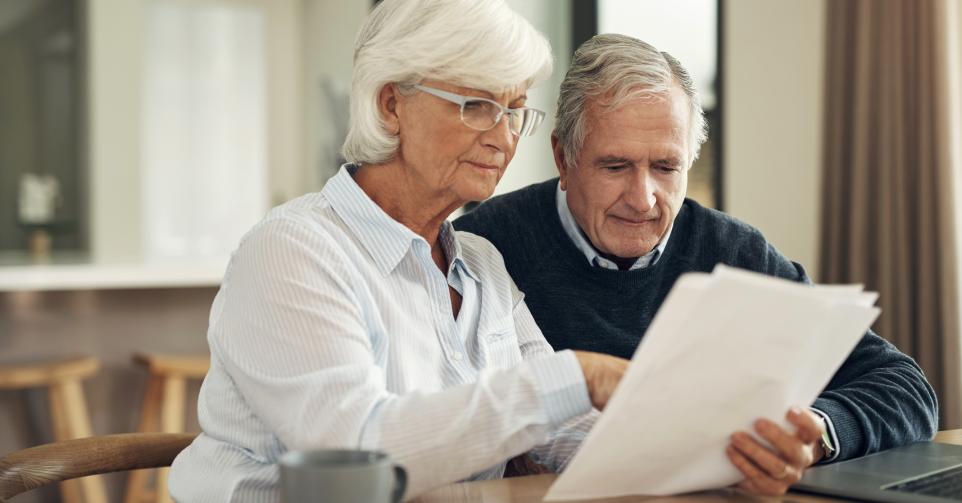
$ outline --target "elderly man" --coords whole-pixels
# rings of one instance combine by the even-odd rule
[[[686,198],[687,174],[705,137],[704,117],[690,76],[677,60],[639,40],[622,35],[599,35],[580,47],[562,84],[552,145],[560,177],[492,199],[455,222],[456,227],[488,238],[500,251],[537,322],[554,349],[590,350],[630,358],[666,295],[681,273],[712,270],[718,262],[800,282],[810,282],[803,268],[782,256],[755,228]],[[745,476],[744,488],[763,493],[781,494],[812,463],[848,459],[914,441],[930,439],[937,428],[937,400],[916,362],[870,331],[862,340],[809,410],[788,412],[796,431],[789,433],[765,418],[756,422],[756,431],[772,445],[764,447],[744,432],[734,432],[727,455]]]

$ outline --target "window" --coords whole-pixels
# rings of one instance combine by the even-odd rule
[[[209,258],[226,257],[236,247],[240,237],[263,216],[268,204],[267,167],[266,15],[259,6],[241,3],[154,0],[146,11],[144,58],[143,174],[142,178],[144,259],[153,260]]]
[[[82,149],[79,131],[83,112],[82,105],[83,60],[78,1],[4,0],[0,4],[0,251],[22,255],[30,242],[40,238],[48,244],[51,237],[55,249],[81,249],[86,247],[85,226],[80,216],[84,214]]]

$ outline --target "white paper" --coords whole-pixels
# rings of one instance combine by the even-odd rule
[[[880,309],[873,307],[877,294],[863,292],[861,286],[829,287],[805,285],[719,265],[711,275],[695,273],[683,275],[672,289],[639,346],[626,373],[608,405],[570,464],[548,491],[545,501],[614,497],[628,495],[666,495],[723,487],[737,482],[743,478],[723,453],[734,431],[753,431],[752,423],[763,416],[792,429],[783,418],[790,407],[811,404],[878,315]]]

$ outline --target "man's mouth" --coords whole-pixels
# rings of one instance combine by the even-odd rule
[[[628,218],[615,215],[610,216],[619,223],[626,225],[633,225],[638,226],[646,224],[652,222],[656,222],[660,219],[658,217],[648,218]]]

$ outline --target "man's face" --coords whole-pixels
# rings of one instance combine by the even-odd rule
[[[587,132],[583,147],[569,170],[564,164],[562,146],[553,138],[555,158],[560,174],[561,188],[567,192],[567,201],[574,218],[596,249],[605,254],[622,258],[640,257],[655,248],[667,231],[680,210],[687,190],[689,113],[688,99],[681,88],[675,84],[666,98],[645,98],[633,99],[610,111],[589,100],[585,115]]]

